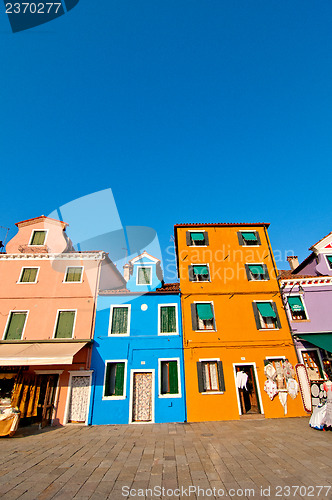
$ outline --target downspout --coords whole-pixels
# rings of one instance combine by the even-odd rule
[[[278,285],[279,293],[281,298],[285,313],[293,345],[298,363],[300,363],[300,361],[298,353],[295,344],[292,332],[292,330],[289,318],[286,310],[285,307],[283,295],[280,285],[276,266],[269,239],[267,231],[265,225],[264,227],[264,231],[268,245],[269,250],[275,274],[276,280]]]

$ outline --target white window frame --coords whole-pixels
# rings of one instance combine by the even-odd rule
[[[264,278],[262,279],[257,279],[253,278],[247,281],[252,282],[258,282],[269,281],[269,279],[266,279],[264,273]],[[248,266],[253,266],[258,265],[263,267],[263,271],[264,269],[264,263],[246,263],[248,262],[244,263]],[[251,273],[250,269],[249,267],[249,272]]]
[[[131,310],[131,304],[112,304],[110,308],[109,326],[108,329],[108,336],[113,338],[114,337],[125,337],[130,335],[130,330]],[[122,334],[115,333],[111,333],[113,317],[113,309],[115,308],[126,308],[128,309],[127,328],[127,332]]]
[[[216,362],[216,363],[221,361],[220,358],[199,358],[198,362],[206,362],[211,363]],[[224,391],[220,391],[220,390],[218,391],[208,391],[199,393],[199,394],[206,395],[219,395],[224,394]],[[219,373],[217,372],[219,388],[220,388],[220,386]],[[217,369],[218,371],[218,368]]]
[[[176,303],[159,303],[158,306],[158,335],[163,336],[171,336],[179,335],[178,315],[178,304]],[[164,307],[172,307],[175,306],[176,318],[176,332],[167,333],[163,333],[159,330],[161,330],[161,308]]]
[[[194,301],[195,306],[198,304],[211,304],[212,308],[213,316],[213,320],[214,328],[212,329],[199,329],[194,331],[197,332],[217,332],[216,318],[215,315],[214,302],[212,301]],[[196,308],[197,321],[197,325],[198,327],[198,322],[199,320],[197,310],[197,306]]]
[[[282,327],[281,325],[280,328],[274,328],[262,327],[257,331],[279,331],[283,328]],[[273,300],[253,300],[253,303],[270,303],[272,308],[272,304],[275,303]],[[257,306],[257,311],[260,319],[262,317]],[[276,325],[277,323],[278,317],[276,319]],[[279,313],[276,315],[279,316],[279,315]],[[280,321],[280,317],[279,317],[279,321]],[[262,326],[262,321],[261,324]],[[277,305],[276,306],[277,308]]]
[[[70,265],[71,266],[67,266],[65,271],[64,278],[62,282],[66,284],[76,284],[81,283],[83,282],[83,278],[84,266],[80,266]],[[79,268],[83,271],[81,273],[81,277],[80,281],[66,281],[66,279],[69,267],[70,268]]]
[[[262,244],[258,244],[260,243],[254,245],[250,245],[242,244],[241,247],[249,247],[253,248],[262,246]],[[256,230],[241,230],[240,228],[239,232],[242,233],[240,234],[248,232],[251,233],[258,233],[258,231]]]
[[[22,340],[24,337],[26,327],[29,314],[30,311],[28,310],[10,310],[8,313],[8,317],[6,323],[4,331],[2,338],[2,340],[6,340],[6,334],[9,323],[12,313],[26,313],[26,316],[24,325],[22,330],[21,339],[16,339],[18,340]]]
[[[290,295],[286,295],[286,304],[287,310],[289,313],[289,318],[291,322],[297,322],[301,323],[306,321],[310,321],[310,320],[307,309],[305,303],[305,302],[300,294],[295,294],[297,293]],[[299,297],[301,300],[305,312],[306,318],[301,320],[297,319],[293,319],[291,308],[288,302],[288,298],[291,297]]]
[[[240,417],[242,415],[239,391],[237,387],[236,378],[236,366],[253,366],[257,392],[260,408],[260,414],[264,415],[265,414],[261,394],[259,381],[256,364],[255,362],[241,362],[239,363],[233,363],[233,370],[235,387],[236,391],[237,399],[239,413]]]
[[[59,313],[62,312],[74,312],[75,314],[72,332],[72,339],[75,338],[74,335],[77,317],[77,309],[71,308],[67,308],[69,309],[59,309],[57,310],[56,319],[54,327],[52,339],[59,341],[62,341],[67,339],[69,338],[56,338],[55,335],[58,321]]]
[[[155,369],[131,369],[130,380],[130,389],[129,412],[129,419],[128,424],[136,424],[143,425],[148,424],[155,423]],[[145,422],[139,422],[133,421],[133,386],[134,374],[139,372],[150,373],[152,374],[152,404],[151,421]]]
[[[331,252],[327,253],[324,254],[325,260],[329,271],[330,270],[331,272],[332,268],[332,262],[331,265],[328,259],[328,256],[330,256],[331,258],[332,254]]]
[[[182,396],[181,376],[180,365],[180,359],[179,357],[169,358],[158,358],[158,398],[166,399],[173,398],[181,398]],[[162,394],[161,391],[161,387],[162,373],[161,366],[162,362],[167,362],[170,361],[176,361],[177,363],[178,381],[178,393],[176,394]]]
[[[150,265],[145,265],[141,264],[143,265],[138,265],[136,268],[136,285],[139,286],[151,286],[152,282],[152,266]],[[150,269],[150,282],[148,283],[138,283],[139,269],[142,269],[140,268],[145,268]]]
[[[104,374],[102,394],[102,400],[114,401],[117,400],[123,400],[127,398],[127,368],[128,360],[124,359],[112,359],[108,360],[105,360]],[[125,363],[124,376],[124,380],[123,395],[121,396],[106,396],[104,395],[106,378],[107,366],[108,363]]]
[[[197,280],[188,280],[192,283],[204,283],[211,282],[210,266],[208,263],[204,264],[191,263],[190,266],[194,267],[195,266],[206,266],[208,269],[208,279],[206,280],[201,280],[203,281]],[[193,275],[194,275],[194,271],[192,268]]]
[[[17,284],[24,284],[22,285],[31,284],[35,284],[38,282],[38,278],[40,269],[40,267],[36,266],[25,266],[21,268],[19,279],[17,282]],[[25,269],[37,269],[36,277],[34,282],[23,282],[21,281]]]
[[[49,229],[33,229],[31,234],[30,239],[28,246],[34,246],[41,247],[46,245],[46,243],[48,235]],[[33,245],[32,242],[34,235],[35,232],[40,232],[42,231],[46,233],[45,236],[44,243],[41,245]]]
[[[196,230],[198,229],[192,230],[188,229],[189,233],[195,233],[193,232],[203,233],[207,233],[207,231],[203,229],[204,230]],[[189,247],[193,247],[198,248],[196,247],[202,248],[210,246],[208,245],[194,245],[190,244],[192,245],[186,245]],[[204,239],[205,241],[205,238]]]

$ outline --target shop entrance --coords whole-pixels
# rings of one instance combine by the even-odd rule
[[[40,392],[38,404],[37,421],[40,422],[42,428],[51,424],[55,401],[55,397],[59,376],[58,374],[54,374],[50,375],[40,375]]]
[[[235,365],[236,379],[236,388],[238,392],[238,396],[241,410],[241,415],[252,414],[260,414],[261,412],[257,388],[257,383],[254,370],[254,365]]]

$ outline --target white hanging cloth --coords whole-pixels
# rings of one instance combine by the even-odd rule
[[[243,371],[238,371],[236,377],[236,382],[237,388],[243,389],[247,390],[247,385],[248,375]]]

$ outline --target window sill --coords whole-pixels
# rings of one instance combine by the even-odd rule
[[[82,281],[62,281],[63,284],[79,284],[83,283],[83,279]]]
[[[202,329],[198,330],[195,330],[195,332],[207,332],[216,333],[217,331],[218,330],[210,329]]]
[[[291,322],[294,323],[308,323],[312,321],[310,319],[302,320],[298,320],[298,319],[296,320],[292,319]]]
[[[163,399],[171,399],[176,398],[178,399],[182,397],[182,395],[180,394],[160,394],[159,393],[158,398]]]
[[[119,337],[129,337],[130,335],[130,333],[120,334],[116,333],[118,334],[114,334],[110,333],[108,334],[108,338]]]
[[[206,395],[220,395],[225,393],[221,391],[210,391],[208,392],[202,392],[199,394]]]
[[[276,331],[282,329],[280,328],[260,328],[259,331]]]
[[[103,396],[102,399],[104,401],[120,400],[124,400],[128,398],[125,396],[107,396],[109,397]]]
[[[158,335],[159,336],[177,336],[180,334],[177,332],[167,333],[163,333],[159,332]]]
[[[18,282],[15,283],[18,284],[24,284],[22,285],[31,284],[37,284],[38,282],[39,281],[31,282],[22,282],[18,281]]]

